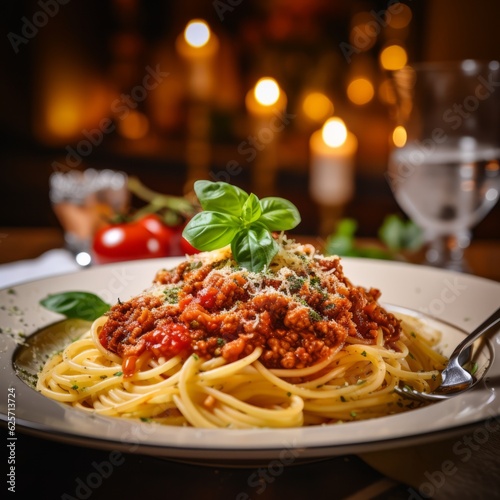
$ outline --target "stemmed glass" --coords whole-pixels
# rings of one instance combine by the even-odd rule
[[[392,76],[396,97],[396,120],[400,127],[400,135],[406,135],[406,142],[393,150],[389,157],[388,179],[398,204],[416,224],[422,227],[427,244],[426,263],[460,271],[468,270],[463,254],[471,239],[471,230],[491,209],[499,199],[500,183],[500,63],[496,61],[484,62],[472,60],[457,62],[419,64],[396,71]]]

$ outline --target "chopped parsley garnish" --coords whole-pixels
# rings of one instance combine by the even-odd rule
[[[168,288],[164,290],[165,300],[167,302],[170,304],[177,304],[179,299],[178,300],[178,296],[180,289],[179,287],[176,287],[172,288]]]
[[[123,375],[123,372],[122,371],[118,371],[113,374],[113,375],[118,377]]]
[[[189,266],[190,270],[195,270],[201,267],[202,266],[202,262],[200,261],[192,261]]]
[[[347,401],[344,396],[341,395],[340,398],[341,402],[347,402]]]
[[[367,352],[366,351],[362,351],[364,352],[361,352],[361,355],[365,357],[367,356]]]
[[[195,360],[199,360],[199,356],[197,354],[193,353],[192,356]]]
[[[321,321],[322,319],[321,315],[314,310],[312,309],[310,309],[309,314],[310,319],[313,321]]]
[[[225,340],[223,338],[219,337],[217,339],[217,344],[218,346],[222,346],[225,345]]]
[[[293,294],[294,293],[298,292],[302,287],[305,282],[305,278],[297,276],[292,274],[286,278],[290,285],[290,290]]]
[[[319,277],[315,276],[310,279],[310,283],[312,287],[317,288],[319,288],[321,285],[321,281]]]

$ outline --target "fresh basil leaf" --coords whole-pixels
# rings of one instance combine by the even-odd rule
[[[217,212],[226,213],[237,217],[241,215],[243,206],[249,195],[244,191],[236,186],[223,182],[214,182],[203,180],[199,180],[194,183],[194,189],[203,210]]]
[[[231,243],[231,249],[234,257],[238,264],[254,272],[260,272],[264,267],[269,265],[273,257],[275,256],[279,249],[278,245],[265,226],[255,223],[249,227],[241,230],[237,233]]]
[[[271,231],[282,231],[294,228],[300,221],[300,215],[296,207],[284,198],[270,197],[260,201],[256,195],[247,193],[239,188],[224,182],[197,181],[194,186],[197,196],[204,211],[194,216],[189,222],[183,231],[183,235],[189,243],[199,250],[208,251],[220,248],[230,243],[234,258],[241,265],[253,271],[258,271],[268,265],[278,250],[278,243],[273,239]]]
[[[292,229],[300,223],[301,218],[297,208],[292,203],[285,199],[277,197],[268,197],[261,200],[262,214],[258,221],[265,225],[269,231],[279,231]]]
[[[204,211],[195,215],[189,222],[184,229],[182,235],[188,242],[198,250],[209,251],[221,248],[229,244],[240,229],[240,220],[231,215],[217,212]]]
[[[251,193],[248,197],[244,204],[242,208],[241,217],[244,223],[251,223],[256,221],[260,217],[262,213],[262,209],[258,198],[255,194]]]
[[[40,301],[40,304],[47,309],[64,315],[68,318],[81,319],[89,321],[93,321],[102,315],[110,309],[110,305],[105,302],[95,294],[87,292],[75,291],[70,291],[51,295]]]

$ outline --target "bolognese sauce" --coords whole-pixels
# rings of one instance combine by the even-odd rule
[[[113,306],[99,335],[102,346],[122,357],[124,374],[129,377],[135,372],[137,358],[144,353],[156,359],[168,359],[179,354],[186,356],[193,354],[207,359],[219,356],[230,362],[250,354],[257,347],[264,349],[260,360],[267,368],[298,369],[312,366],[342,347],[348,338],[355,338],[358,343],[374,344],[381,329],[384,343],[390,346],[399,338],[401,329],[399,320],[376,303],[380,295],[379,290],[356,287],[345,277],[338,257],[326,257],[315,253],[312,247],[289,243],[285,257],[278,255],[269,268],[260,273],[254,273],[240,267],[227,255],[209,260],[201,254],[193,256],[171,270],[162,270],[157,273],[150,289],[125,302],[120,302]]]

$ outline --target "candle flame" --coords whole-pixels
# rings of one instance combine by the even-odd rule
[[[393,142],[396,147],[402,147],[406,144],[407,138],[407,134],[406,129],[402,126],[396,126],[393,132],[392,136]]]
[[[254,96],[258,103],[264,106],[271,106],[275,104],[279,100],[280,96],[280,89],[278,84],[275,79],[266,77],[259,80],[255,86],[254,91]]]
[[[193,47],[198,48],[205,46],[209,41],[211,36],[210,29],[206,22],[202,20],[191,20],[187,25],[184,31],[184,37],[186,41],[189,45]]]
[[[336,118],[331,118],[326,121],[322,128],[322,137],[324,141],[328,146],[333,147],[339,147],[344,144],[347,138],[347,129],[342,119],[334,117]]]

